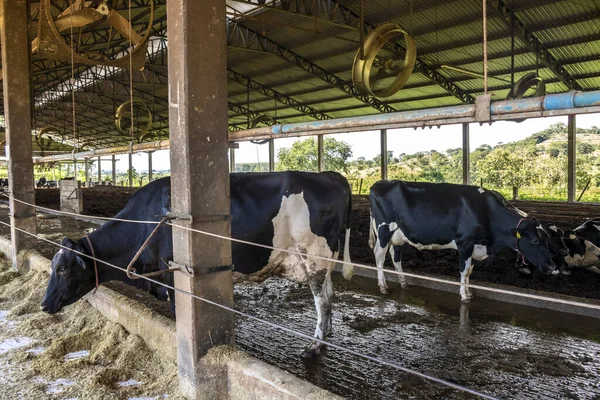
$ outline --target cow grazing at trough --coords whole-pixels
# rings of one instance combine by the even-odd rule
[[[349,244],[351,204],[351,191],[347,180],[338,173],[281,172],[275,173],[230,174],[231,216],[231,234],[233,238],[312,255],[337,259],[340,248],[340,241],[345,232],[344,261],[349,261]],[[252,280],[263,280],[274,275],[280,275],[295,282],[308,283],[314,296],[318,320],[314,337],[323,340],[331,331],[331,314],[333,291],[331,276],[334,263],[274,250],[232,242],[232,255],[234,271],[249,275]],[[94,253],[98,259],[125,268],[153,229],[154,225],[109,221],[86,237],[75,241],[66,239],[61,243],[68,248],[90,255]],[[76,301],[94,288],[96,282],[93,260],[62,248],[53,258],[51,277],[42,306],[43,311],[55,313]],[[117,217],[121,219],[140,220],[157,220],[156,216],[166,214],[171,208],[170,178],[163,178],[152,182],[137,191]],[[166,225],[161,228],[137,261],[135,267],[138,272],[147,272],[165,268],[166,262],[173,260],[172,226]],[[125,273],[98,262],[99,283],[116,280],[131,283]],[[319,354],[321,344],[315,341],[305,351],[304,355],[311,357]],[[172,286],[173,278],[171,274],[163,278]],[[169,298],[174,302],[174,292],[169,288]]]
[[[511,248],[521,253],[544,272],[549,273],[555,270],[540,223],[511,205],[499,193],[472,186],[396,181],[379,181],[372,186],[370,193],[371,223],[369,243],[374,252],[378,271],[378,284],[382,293],[388,293],[383,269],[384,259],[389,248],[396,271],[402,272],[401,259],[401,246],[407,243],[420,250],[432,250],[450,248],[458,251],[461,283],[468,285],[473,266],[472,260],[483,260],[500,249]],[[460,289],[461,299],[467,303],[472,297],[468,286],[463,285]],[[405,277],[399,274],[399,281],[402,287],[406,287]]]
[[[565,232],[553,224],[549,225],[542,225],[544,229],[540,231],[540,234],[545,237],[546,242],[547,241],[551,257],[556,267],[562,274],[566,275],[570,274],[566,260],[566,258],[569,254],[569,250],[565,242]],[[530,275],[532,271],[529,267],[529,263],[522,254],[518,254],[515,262],[515,266],[519,272],[525,275]]]

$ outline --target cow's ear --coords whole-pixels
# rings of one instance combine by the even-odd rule
[[[520,239],[522,236],[522,232],[521,230],[517,228],[513,228],[512,230],[511,228],[511,233],[516,239]]]
[[[68,238],[64,238],[61,242],[61,245],[70,248],[74,248],[75,244],[72,240]]]
[[[78,266],[85,270],[86,268],[86,263],[82,256],[78,255],[76,255],[75,259],[76,259]]]

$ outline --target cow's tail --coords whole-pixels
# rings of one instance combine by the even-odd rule
[[[348,263],[351,262],[349,249],[350,245],[350,235],[352,218],[352,195],[350,191],[350,200],[348,206],[346,220],[346,227],[345,236],[344,249],[343,260],[344,262],[342,270],[342,274],[345,279],[350,280],[354,273],[354,266]]]
[[[376,234],[376,226],[374,218],[370,214],[369,225],[370,225],[369,230],[369,238],[368,243],[370,248],[372,249],[375,247],[376,239],[377,241]]]

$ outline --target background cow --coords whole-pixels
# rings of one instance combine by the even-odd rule
[[[338,173],[281,172],[277,173],[257,173],[231,174],[231,234],[233,238],[322,257],[337,258],[341,238],[345,231],[344,261],[349,261],[349,247],[351,200],[351,189],[346,179]],[[308,283],[314,296],[318,319],[315,334],[316,339],[324,339],[331,331],[331,314],[333,291],[331,276],[334,263],[239,243],[232,242],[232,253],[234,270],[250,276],[252,280],[263,280],[274,275],[280,275],[295,282]],[[51,278],[42,305],[44,311],[55,313],[79,299],[94,288],[95,282],[93,261],[62,248],[53,258]],[[154,225],[110,221],[88,235],[97,258],[125,268],[153,229]],[[163,178],[152,182],[137,191],[117,217],[122,219],[141,220],[157,220],[156,215],[165,215],[170,209],[170,178]],[[167,225],[162,227],[139,258],[135,267],[138,272],[147,272],[164,268],[165,263],[172,259],[172,227]],[[101,283],[113,280],[124,281],[131,284],[123,272],[99,263],[99,279]],[[75,241],[64,239],[62,245],[86,254],[92,254],[87,238]],[[314,341],[305,351],[304,356],[317,356],[322,345]],[[172,286],[173,278],[171,274],[164,278]],[[169,289],[169,298],[174,301],[174,293]]]
[[[556,267],[562,274],[566,275],[570,274],[566,260],[566,258],[569,254],[569,251],[565,243],[565,232],[553,224],[547,226],[542,225],[544,229],[539,232],[546,237],[545,240],[547,240],[550,253],[553,261]],[[522,254],[518,254],[517,259],[515,262],[515,266],[519,272],[526,275],[530,275],[532,271],[529,267],[529,263]]]
[[[396,181],[379,181],[372,186],[370,191],[371,223],[369,243],[374,252],[378,271],[378,283],[382,293],[388,293],[383,268],[385,256],[389,248],[396,271],[402,272],[401,259],[401,245],[407,243],[420,250],[432,250],[449,248],[458,250],[461,283],[468,285],[473,266],[472,260],[483,260],[500,249],[508,247],[517,250],[544,272],[548,273],[555,270],[540,223],[511,205],[499,193],[472,186]],[[466,302],[470,300],[472,296],[468,287],[463,285],[460,289],[461,299]],[[404,276],[399,275],[399,282],[404,288],[406,284]]]

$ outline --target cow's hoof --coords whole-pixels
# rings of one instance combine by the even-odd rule
[[[519,271],[518,272],[524,275],[531,275],[531,270],[528,268],[521,268],[517,270]]]
[[[309,347],[302,352],[301,357],[307,359],[315,359],[319,357],[320,353],[319,349],[318,348],[316,349]]]
[[[559,272],[563,275],[569,276],[571,275],[571,271],[566,269],[563,270]]]

